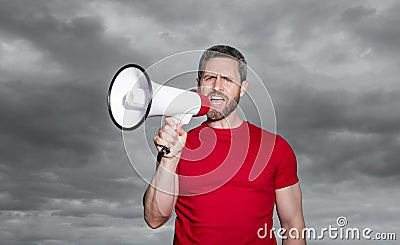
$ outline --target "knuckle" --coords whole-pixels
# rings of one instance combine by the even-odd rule
[[[165,145],[166,143],[166,141],[164,139],[160,138],[158,138],[156,142],[157,145]]]
[[[166,124],[168,122],[169,123],[174,122],[174,121],[173,117],[169,116],[166,116],[165,119]]]
[[[173,128],[169,125],[165,125],[164,127],[164,131],[169,132],[173,131]]]

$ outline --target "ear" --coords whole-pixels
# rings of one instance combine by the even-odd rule
[[[196,78],[197,86],[197,92],[199,92],[200,94],[201,90],[200,82],[199,78]]]
[[[240,90],[240,97],[241,97],[247,92],[248,82],[247,80],[244,80],[241,85]]]

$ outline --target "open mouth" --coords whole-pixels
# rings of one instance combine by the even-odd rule
[[[220,104],[224,103],[225,99],[224,98],[220,96],[214,96],[216,95],[210,97],[210,102],[214,104]]]

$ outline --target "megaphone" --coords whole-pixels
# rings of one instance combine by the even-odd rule
[[[192,116],[201,116],[206,114],[210,107],[210,102],[207,97],[196,92],[161,85],[151,81],[149,76],[145,70],[140,66],[136,64],[127,64],[119,69],[114,76],[109,87],[107,103],[110,116],[115,125],[122,130],[133,130],[139,127],[148,117],[159,116],[172,116],[183,124],[188,124]]]

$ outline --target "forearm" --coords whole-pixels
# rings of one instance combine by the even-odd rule
[[[171,215],[174,209],[178,193],[179,193],[178,177],[175,173],[176,166],[179,160],[178,158],[161,158],[156,170],[155,174],[144,196],[144,216],[145,220],[149,226],[153,228],[157,228],[167,222]]]
[[[286,232],[284,234],[284,238],[286,239],[282,239],[282,245],[305,245],[306,243],[305,237],[304,234],[305,225],[303,217],[303,215],[299,215],[299,216],[295,218],[290,222],[286,223],[282,223],[282,228],[284,228]]]

